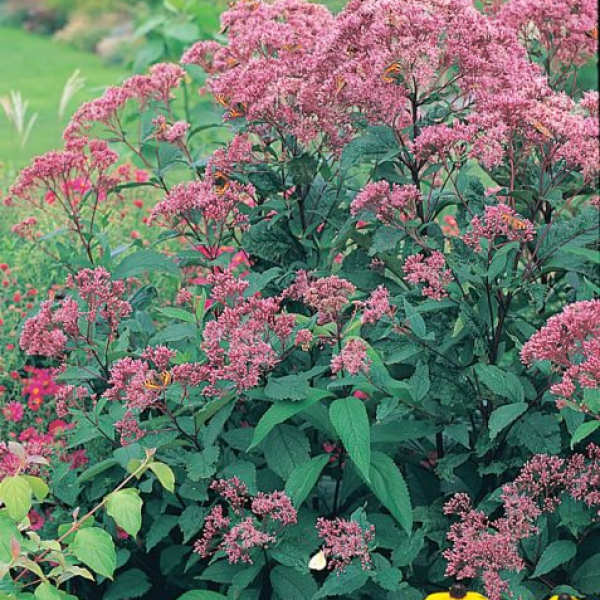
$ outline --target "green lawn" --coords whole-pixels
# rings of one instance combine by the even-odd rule
[[[119,83],[127,73],[124,68],[105,65],[99,57],[72,48],[54,41],[50,38],[37,36],[22,31],[0,27],[0,96],[7,96],[11,90],[20,91],[23,99],[29,101],[29,114],[38,113],[37,120],[25,148],[21,149],[14,129],[0,107],[0,162],[9,168],[23,166],[34,156],[61,145],[61,132],[69,115],[83,102],[100,94],[105,86]],[[77,93],[69,104],[67,114],[60,124],[58,118],[58,108],[65,83],[77,68],[86,80],[85,88]]]

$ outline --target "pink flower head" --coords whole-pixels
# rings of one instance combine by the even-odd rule
[[[211,171],[207,169],[205,180],[184,183],[173,186],[165,198],[155,206],[151,213],[150,221],[155,222],[181,233],[188,231],[198,239],[213,238],[222,243],[223,228],[246,227],[246,215],[239,209],[254,196],[254,187],[228,179],[227,186],[222,186]]]
[[[112,333],[115,333],[120,322],[131,314],[132,309],[130,303],[122,299],[125,292],[125,283],[120,280],[113,280],[109,272],[101,266],[94,269],[83,269],[74,276],[69,276],[67,282],[70,287],[76,289],[81,299],[87,303],[87,320],[93,323],[100,317],[107,321]]]
[[[486,206],[483,218],[476,216],[471,220],[471,231],[463,236],[463,240],[469,246],[479,251],[481,250],[481,239],[486,238],[489,242],[491,247],[499,237],[507,242],[519,241],[526,242],[533,240],[535,229],[530,220],[517,216],[515,210],[505,204],[501,203],[493,206]]]
[[[27,354],[51,357],[58,357],[62,355],[66,348],[69,336],[77,337],[78,333],[79,308],[76,302],[69,298],[62,300],[58,309],[54,310],[52,301],[43,301],[38,314],[26,321],[20,336],[20,346]]]
[[[339,354],[333,358],[331,365],[332,372],[335,373],[345,370],[351,375],[356,375],[362,372],[368,373],[370,366],[370,362],[367,356],[367,345],[363,340],[355,338],[347,341]]]
[[[521,360],[529,366],[536,361],[549,360],[553,370],[561,376],[561,380],[550,388],[552,393],[559,397],[562,404],[565,400],[573,400],[579,388],[600,388],[600,300],[576,302],[565,307],[562,312],[550,318],[542,329],[533,335],[521,350]]]
[[[438,251],[434,251],[430,256],[426,257],[422,254],[417,254],[409,256],[404,263],[404,270],[407,275],[407,281],[414,284],[422,283],[426,284],[422,292],[424,296],[438,301],[448,296],[447,287],[454,279],[452,273],[449,269],[445,269],[445,259],[443,254]]]
[[[5,405],[2,409],[2,413],[7,422],[12,422],[17,423],[23,419],[24,413],[24,408],[22,404],[15,401],[11,401]]]
[[[252,500],[251,509],[254,514],[261,518],[265,518],[282,523],[284,525],[289,525],[297,523],[297,512],[288,496],[284,492],[276,491],[269,494],[261,492]]]
[[[349,299],[356,291],[355,286],[348,281],[335,275],[316,279],[311,279],[306,271],[298,271],[296,282],[285,291],[283,295],[301,300],[308,306],[317,311],[319,325],[337,321],[345,307],[349,304]]]
[[[389,303],[389,291],[382,285],[372,292],[372,293],[366,302],[361,302],[357,303],[363,310],[361,317],[361,324],[373,324],[378,322],[385,315],[392,315],[392,309]]]
[[[375,214],[376,218],[388,225],[395,224],[401,224],[416,217],[416,205],[422,201],[421,192],[413,185],[406,185],[400,186],[396,184],[391,185],[385,181],[381,181],[374,183],[370,183],[356,196],[351,205],[351,213],[354,217],[365,212]]]
[[[369,544],[373,540],[375,532],[373,525],[363,531],[359,523],[339,518],[330,520],[320,517],[317,521],[318,536],[324,540],[322,550],[328,561],[328,568],[343,571],[357,557],[360,561],[363,569],[369,568],[372,561],[369,549]]]
[[[225,552],[230,563],[235,564],[239,562],[252,563],[250,551],[255,548],[263,548],[277,541],[277,536],[272,526],[278,524],[277,530],[297,522],[297,512],[284,492],[277,491],[267,494],[261,492],[252,499],[249,494],[247,486],[235,477],[227,480],[213,481],[210,488],[218,492],[221,497],[226,500],[231,510],[229,516],[225,516],[224,507],[217,503],[205,519],[202,537],[194,543],[194,551],[203,557],[207,557],[219,551]]]

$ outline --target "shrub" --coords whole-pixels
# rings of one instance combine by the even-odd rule
[[[226,42],[199,42],[184,54],[181,65],[159,64],[79,108],[65,132],[65,149],[35,160],[12,188],[12,201],[54,213],[61,230],[39,237],[34,212],[14,231],[56,255],[69,272],[62,297],[46,301],[21,329],[21,348],[56,369],[58,415],[70,418],[69,448],[85,445],[90,463],[82,472],[56,462],[50,451],[11,443],[2,447],[2,580],[9,598],[90,598],[162,597],[167,598],[418,598],[459,581],[491,598],[600,593],[597,517],[600,509],[598,317],[598,94],[577,88],[577,69],[594,55],[595,4],[582,0],[558,13],[553,3],[508,2],[481,13],[467,1],[352,0],[339,15],[300,0],[235,4],[222,18]],[[157,199],[149,220],[162,231],[155,248],[115,248],[106,232],[126,189],[145,186]],[[222,108],[231,139],[207,157],[195,137],[202,131],[189,98],[177,93],[182,80],[194,76]],[[42,536],[33,533],[32,506],[50,511]],[[119,155],[150,174],[143,182],[118,163]]]

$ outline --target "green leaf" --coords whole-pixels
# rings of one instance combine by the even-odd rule
[[[49,491],[49,487],[41,478],[28,475],[22,476],[27,480],[36,498],[39,502],[43,501],[48,495]]]
[[[107,513],[114,519],[118,526],[124,530],[134,538],[136,537],[141,527],[142,522],[141,513],[143,501],[140,497],[138,490],[132,488],[128,488],[111,493],[108,497],[106,505]]]
[[[407,486],[402,475],[393,460],[385,454],[376,451],[372,453],[370,475],[371,482],[369,486],[375,495],[390,512],[407,533],[412,532],[413,518],[411,502]]]
[[[527,403],[522,402],[520,403],[511,404],[499,407],[492,412],[489,422],[489,433],[490,439],[494,440],[502,430],[513,422],[527,411],[528,407]]]
[[[184,309],[176,307],[166,307],[162,308],[157,308],[157,312],[158,312],[172,319],[176,319],[184,321],[188,323],[195,324],[196,320],[195,315],[188,311]]]
[[[329,455],[321,455],[311,459],[309,462],[300,465],[295,468],[290,475],[285,487],[285,491],[296,507],[300,506],[308,496],[320,477],[322,471],[328,463],[329,459]]]
[[[409,420],[385,424],[374,424],[371,428],[371,438],[372,444],[379,443],[391,443],[398,444],[406,441],[428,437],[438,432],[440,428],[433,423],[425,421]]]
[[[170,533],[177,525],[179,521],[179,518],[173,515],[166,515],[162,514],[154,520],[145,537],[145,542],[146,552],[148,553],[161,541],[166,542],[170,541],[168,537]]]
[[[571,448],[573,449],[575,445],[576,445],[591,435],[600,428],[600,421],[590,421],[582,424],[577,428],[573,434],[571,441]]]
[[[116,568],[117,564],[115,546],[110,534],[103,530],[95,527],[88,527],[79,530],[76,534],[70,548],[78,559],[98,574],[111,579]]]
[[[309,455],[309,443],[304,433],[297,428],[292,426],[283,424],[275,427],[263,441],[262,446],[269,468],[282,478],[287,479],[296,467],[307,462]]]
[[[411,305],[405,298],[404,301],[404,306],[407,323],[412,332],[420,339],[422,339],[426,336],[427,332],[425,323],[422,317],[416,308]]]
[[[369,472],[371,460],[370,435],[369,419],[363,401],[353,396],[344,399],[340,399],[333,402],[329,412],[330,418],[340,438],[350,457],[366,481],[370,483],[370,476]]]
[[[127,255],[113,271],[113,279],[123,279],[148,273],[159,272],[165,272],[175,274],[179,273],[179,269],[171,259],[165,255],[154,250],[146,249]]]
[[[135,568],[120,573],[115,581],[109,586],[107,591],[103,597],[103,600],[128,600],[143,597],[152,587],[151,583],[147,575],[141,569]]]
[[[354,564],[349,566],[342,572],[337,571],[330,573],[320,590],[313,596],[313,600],[316,600],[330,596],[342,596],[346,597],[366,584],[370,576],[369,572],[362,569],[360,566]]]
[[[523,387],[519,379],[514,373],[500,369],[494,365],[488,365],[478,364],[475,368],[477,375],[485,386],[497,395],[504,397],[516,403],[524,402],[524,392]]]
[[[426,364],[419,362],[414,372],[409,381],[412,397],[415,403],[421,402],[427,395],[430,389],[430,383],[429,370]]]
[[[583,402],[586,407],[595,414],[600,414],[600,388],[584,388],[583,393]]]
[[[600,554],[596,554],[589,559],[577,569],[572,578],[570,583],[576,588],[582,592],[588,594],[595,594],[600,593]]]
[[[35,589],[34,596],[35,600],[62,600],[62,596],[57,589],[48,583],[43,583]]]
[[[571,560],[577,554],[577,547],[574,542],[566,540],[560,540],[552,543],[545,548],[537,563],[535,570],[532,576],[534,578],[542,576],[550,572],[557,567]]]
[[[211,446],[198,453],[192,453],[188,455],[186,459],[188,475],[191,481],[197,482],[203,479],[211,478],[217,470],[216,464],[220,455],[220,450],[218,446]]]
[[[322,390],[311,389],[306,399],[296,402],[278,402],[272,405],[261,418],[255,429],[253,438],[249,450],[257,446],[270,432],[274,427],[306,409],[331,393]]]
[[[223,595],[216,592],[204,590],[198,590],[196,591],[190,591],[179,597],[178,600],[227,600],[227,597]]]
[[[175,477],[174,473],[171,468],[167,465],[163,463],[158,462],[154,462],[149,465],[150,469],[155,475],[161,484],[163,488],[172,493],[174,492],[175,486]]]
[[[32,505],[32,489],[27,479],[23,476],[15,476],[13,477],[5,477],[0,484],[0,498],[7,508],[9,516],[16,521],[22,521],[27,515]]]
[[[270,572],[270,579],[274,592],[283,600],[310,600],[317,591],[317,586],[314,580],[310,574],[303,574],[291,568],[278,565]]]
[[[544,415],[539,413],[527,414],[516,427],[516,433],[520,442],[533,453],[538,454],[544,453],[553,454],[560,453],[561,443],[560,429],[557,419],[554,415]]]
[[[300,374],[294,374],[270,379],[264,389],[264,392],[267,397],[274,400],[301,400],[306,398],[309,390],[309,383],[307,378]]]

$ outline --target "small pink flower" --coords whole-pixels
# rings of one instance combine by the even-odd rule
[[[375,529],[373,525],[365,530],[356,522],[338,518],[330,520],[320,517],[317,521],[318,536],[324,540],[322,550],[328,561],[328,568],[343,571],[357,557],[360,561],[363,569],[368,569],[372,561],[369,549],[369,544],[374,539]]]
[[[361,372],[368,373],[370,366],[370,362],[367,357],[367,347],[364,341],[359,339],[350,339],[344,346],[338,355],[334,357],[331,364],[332,372],[336,373],[343,370],[347,371],[351,375],[356,375]]]
[[[22,404],[16,401],[12,401],[5,405],[2,409],[2,413],[4,417],[7,421],[17,423],[23,419],[24,413],[24,408]]]

